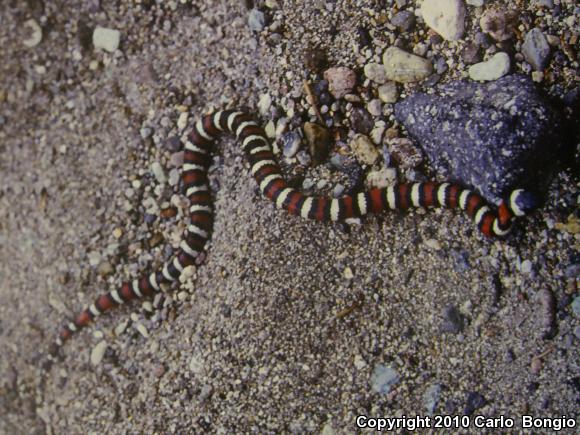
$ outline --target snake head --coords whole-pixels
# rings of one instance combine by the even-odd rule
[[[514,215],[519,217],[523,216],[527,214],[538,206],[538,200],[537,196],[530,192],[522,189],[517,189],[512,192],[509,198],[508,204]]]

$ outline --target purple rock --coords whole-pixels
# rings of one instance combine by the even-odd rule
[[[496,202],[517,187],[539,192],[548,184],[546,180],[564,147],[561,134],[563,117],[538,93],[532,81],[525,76],[511,75],[496,81],[482,84],[464,81],[460,81],[438,86],[435,94],[416,93],[395,105],[395,117],[405,126],[409,133],[422,148],[436,171],[445,177],[474,188],[490,201]]]

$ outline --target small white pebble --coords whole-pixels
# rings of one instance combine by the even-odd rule
[[[439,241],[435,239],[428,239],[424,242],[426,246],[434,250],[439,250],[441,249],[441,245]]]
[[[114,29],[100,27],[96,27],[93,33],[93,45],[98,49],[102,49],[111,53],[112,53],[118,48],[120,41],[120,37],[121,35],[119,31]]]
[[[177,126],[179,130],[182,130],[186,128],[188,121],[188,113],[186,112],[184,112],[180,114],[180,115],[177,122]]]
[[[24,22],[24,26],[28,32],[28,37],[22,40],[22,42],[27,48],[31,48],[36,46],[41,43],[42,37],[42,29],[38,23],[34,19],[30,19]]]
[[[136,326],[137,331],[145,338],[147,338],[149,337],[149,333],[146,327],[142,324],[141,323],[137,323]]]
[[[108,346],[106,342],[104,340],[100,342],[92,349],[90,357],[90,361],[93,366],[97,366],[101,363],[105,353]]]
[[[151,170],[157,181],[161,184],[165,183],[166,181],[166,176],[162,166],[161,165],[158,161],[154,161],[151,166]]]
[[[349,280],[353,278],[354,276],[354,274],[351,268],[347,266],[344,270],[343,273],[344,278]]]
[[[203,370],[203,363],[201,359],[196,355],[193,355],[190,360],[189,364],[189,368],[192,373],[197,374],[201,374]]]
[[[119,336],[124,333],[129,323],[129,321],[128,320],[124,320],[118,325],[114,328],[114,332],[116,336]]]
[[[521,272],[527,274],[531,273],[533,266],[532,262],[530,260],[526,260],[521,263]]]
[[[259,113],[263,116],[269,115],[269,111],[272,103],[272,99],[270,95],[268,94],[262,94],[259,99],[258,105]]]

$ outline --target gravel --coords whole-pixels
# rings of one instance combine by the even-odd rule
[[[531,76],[531,66],[520,51],[526,34],[537,26],[549,41],[557,38],[538,86],[555,99],[567,98],[566,115],[571,117],[577,88],[574,2],[556,1],[551,10],[534,2],[506,1],[499,5],[517,11],[518,21],[506,47],[479,28],[481,15],[499,3],[487,1],[482,7],[466,6],[465,33],[458,41],[444,41],[424,24],[417,1],[227,1],[107,2],[91,0],[72,4],[46,1],[0,2],[0,219],[0,433],[356,433],[355,416],[413,415],[469,412],[516,417],[525,411],[538,417],[577,413],[578,297],[573,265],[577,265],[576,184],[569,171],[560,171],[548,186],[542,210],[524,221],[507,241],[486,241],[462,213],[417,210],[374,217],[347,224],[318,224],[281,212],[258,195],[239,146],[227,138],[220,142],[209,180],[215,194],[216,220],[208,253],[183,277],[179,288],[169,288],[150,305],[132,304],[103,317],[64,346],[62,358],[48,365],[44,357],[59,324],[101,293],[161,262],[176,248],[187,223],[180,189],[152,173],[153,162],[169,175],[189,127],[179,130],[183,123],[218,107],[264,108],[263,123],[272,122],[270,130],[279,140],[287,131],[300,131],[306,122],[320,123],[304,90],[304,78],[325,109],[322,126],[330,137],[329,156],[314,166],[306,149],[298,152],[300,163],[284,163],[284,170],[296,187],[306,180],[329,196],[339,185],[348,190],[363,184],[366,177],[347,146],[353,136],[349,115],[379,96],[378,85],[362,73],[367,63],[381,64],[386,49],[395,46],[441,68],[440,57],[450,67],[438,77],[443,84],[468,76],[462,54],[466,43],[477,43],[483,60],[501,51],[510,55],[512,71]],[[404,99],[430,87],[418,80],[386,90],[382,114],[372,121],[387,123],[383,139],[408,137],[408,131],[394,121],[392,98]],[[349,97],[336,100],[320,82],[326,69],[346,67],[357,77]],[[542,335],[544,307],[535,297],[548,288],[559,302],[566,294],[572,302],[557,309],[555,337]],[[456,306],[465,320],[460,334],[440,334],[441,314],[446,306]],[[121,32],[115,52],[95,48],[91,37],[98,26]],[[389,181],[436,176],[429,160],[412,172],[389,167]],[[415,24],[405,32],[390,23],[394,15],[404,10],[415,15]],[[27,48],[31,29],[23,24],[33,18],[43,33],[38,44]],[[92,351],[107,342],[101,362],[91,365]],[[454,251],[470,260],[456,271]],[[534,273],[524,274],[518,266],[529,259]],[[381,172],[384,157],[367,170]],[[175,205],[177,213],[164,218],[163,211]],[[109,273],[102,277],[98,266],[107,262]],[[306,66],[306,51],[316,52]],[[280,157],[283,142],[275,143]]]

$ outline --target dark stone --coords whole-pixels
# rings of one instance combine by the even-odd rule
[[[314,92],[317,96],[319,96],[324,92],[328,91],[328,88],[329,84],[327,80],[318,80],[320,81],[316,82],[313,88]]]
[[[372,131],[374,124],[373,118],[367,110],[361,107],[353,108],[350,119],[352,127],[356,132],[368,135]]]
[[[539,383],[534,381],[529,383],[526,388],[528,392],[528,393],[532,394],[536,392],[539,389],[540,385]]]
[[[443,316],[444,318],[443,322],[441,325],[441,331],[445,333],[450,333],[457,334],[461,332],[464,328],[464,320],[463,316],[455,306],[449,305],[444,308]]]
[[[432,34],[429,39],[432,46],[433,45],[438,45],[444,42],[443,38],[438,34]]]
[[[474,188],[490,201],[496,202],[505,197],[515,188],[523,188],[538,193],[548,186],[546,179],[553,169],[564,147],[561,134],[563,117],[538,93],[532,81],[525,76],[512,75],[490,83],[481,84],[473,82],[460,81],[438,86],[435,94],[416,93],[395,105],[395,115],[425,152],[435,170],[445,177]]]
[[[326,105],[331,105],[334,100],[334,99],[331,94],[327,92],[322,92],[324,93],[321,93],[319,100],[320,103]]]
[[[328,64],[328,60],[326,52],[322,48],[317,47],[313,48],[307,49],[304,55],[304,62],[307,68],[314,72],[319,72],[325,69]]]
[[[464,411],[464,415],[469,415],[473,414],[473,412],[482,407],[487,403],[486,399],[480,393],[476,392],[468,392],[467,397],[466,405]]]
[[[434,65],[436,73],[440,75],[444,73],[448,70],[448,66],[444,57],[440,56],[436,56],[435,59]]]
[[[466,45],[462,51],[462,58],[465,63],[469,65],[477,63],[481,60],[480,47],[476,44],[471,43]]]
[[[166,143],[166,147],[169,151],[174,152],[180,151],[183,147],[183,145],[181,142],[180,138],[177,136],[172,136],[167,139]]]
[[[482,32],[476,32],[474,40],[476,45],[477,45],[483,48],[489,48],[491,44],[491,43],[490,39],[488,35]]]
[[[391,20],[391,24],[395,26],[402,31],[410,31],[413,27],[415,23],[415,17],[413,13],[407,10],[403,10],[395,14]]]
[[[358,35],[359,39],[359,44],[362,48],[363,47],[371,46],[372,42],[372,38],[368,29],[364,27],[359,27],[357,30]]]

